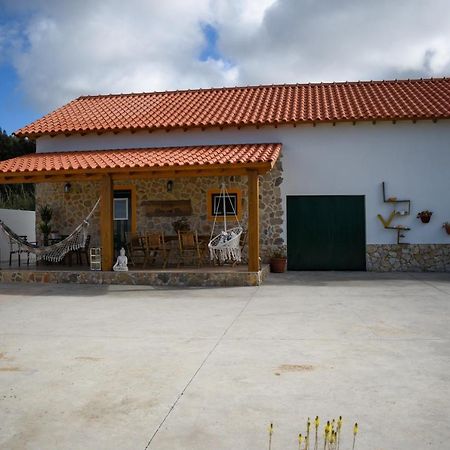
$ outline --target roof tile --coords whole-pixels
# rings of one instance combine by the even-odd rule
[[[377,81],[238,87],[150,93],[89,96],[80,97],[55,111],[16,131],[16,136],[35,136],[49,134],[138,129],[165,129],[203,127],[232,127],[259,124],[353,121],[366,120],[433,119],[450,118],[450,78],[433,79]]]
[[[53,172],[68,170],[135,168],[151,168],[181,166],[194,166],[263,163],[272,163],[276,161],[281,150],[281,144],[272,143],[264,144],[244,144],[156,148],[107,150],[97,151],[80,151],[49,153],[37,153],[22,156],[0,162],[0,173]]]

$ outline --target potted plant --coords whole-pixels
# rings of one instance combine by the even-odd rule
[[[449,234],[450,236],[450,222],[446,222],[443,224],[443,228],[446,230],[447,234]]]
[[[41,220],[39,224],[39,229],[43,235],[44,241],[44,246],[47,246],[49,243],[49,236],[51,232],[51,225],[50,223],[52,219],[53,211],[49,205],[44,205],[39,208],[39,213]]]
[[[427,210],[423,210],[425,211],[422,211],[417,214],[417,218],[420,218],[423,224],[424,223],[429,223],[431,218],[432,212]]]
[[[287,246],[283,245],[278,247],[274,250],[270,259],[270,271],[273,273],[282,273],[286,271],[287,259],[286,251],[286,247]]]
[[[190,229],[190,225],[187,218],[185,217],[181,217],[181,218],[173,222],[172,221],[172,226],[176,234],[179,231],[189,231]]]

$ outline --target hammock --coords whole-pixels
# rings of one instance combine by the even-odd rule
[[[70,235],[61,241],[49,246],[38,246],[25,240],[12,231],[9,227],[0,220],[0,228],[10,240],[14,242],[23,250],[35,254],[38,260],[44,260],[54,262],[60,262],[68,252],[84,248],[87,237],[87,229],[89,225],[89,221],[100,201],[99,197],[90,213]]]
[[[232,202],[230,202],[238,226],[227,230],[226,206],[225,203],[226,198],[230,198],[223,182],[221,190],[220,197],[214,212],[214,221],[208,246],[211,260],[216,260],[221,264],[229,261],[234,263],[241,261],[241,254],[240,239],[243,232],[243,229],[239,222],[235,209]],[[217,218],[219,214],[219,206],[221,203],[223,207],[224,230],[218,235],[214,236]]]

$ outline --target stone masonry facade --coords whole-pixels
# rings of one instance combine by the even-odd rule
[[[369,244],[367,247],[367,254],[366,259],[368,271],[383,272],[450,272],[450,244]]]
[[[242,215],[240,222],[247,229],[248,215],[247,176],[228,176],[220,177],[173,178],[173,191],[167,192],[167,179],[136,180],[115,182],[115,186],[134,186],[136,193],[137,212],[136,217],[138,232],[162,231],[166,234],[174,234],[172,223],[180,217],[152,217],[147,214],[144,202],[155,200],[191,200],[192,215],[186,216],[192,229],[196,229],[200,235],[210,235],[213,222],[208,220],[207,201],[208,190],[219,189],[223,182],[230,191],[234,188],[239,189],[242,194],[241,201]],[[52,229],[60,234],[68,234],[85,218],[99,197],[100,187],[97,182],[72,182],[70,193],[64,193],[64,183],[36,184],[36,206],[47,204],[53,209]],[[267,262],[275,249],[284,243],[282,236],[283,212],[280,186],[282,182],[282,162],[280,158],[272,170],[260,178],[260,240],[262,261]],[[99,211],[98,209],[91,220],[90,230],[92,246],[99,246]],[[42,237],[37,229],[37,237],[42,241]]]

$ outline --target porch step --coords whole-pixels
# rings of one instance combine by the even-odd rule
[[[30,283],[70,283],[102,285],[148,285],[158,287],[209,287],[256,286],[261,284],[269,272],[269,266],[264,264],[259,272],[248,272],[244,267],[228,268],[198,268],[191,269],[141,270],[122,272],[105,271],[55,270],[29,269],[13,268],[0,270],[0,282],[7,283],[15,282]]]

